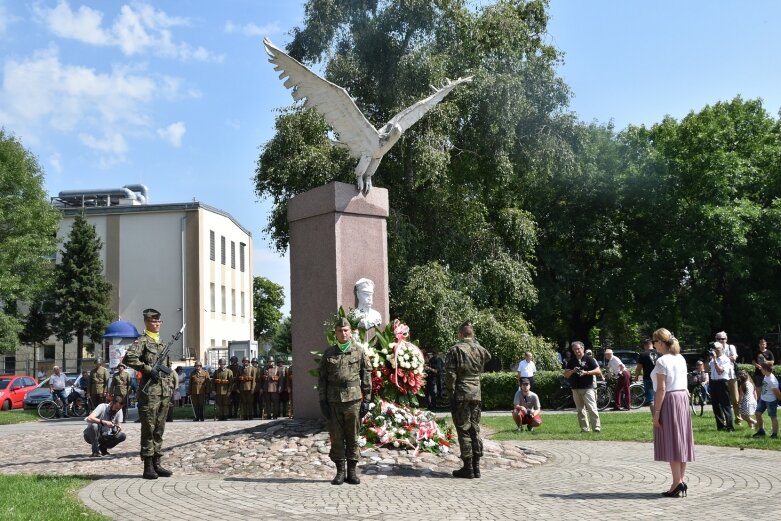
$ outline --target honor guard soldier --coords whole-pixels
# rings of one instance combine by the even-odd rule
[[[340,486],[345,480],[350,484],[360,484],[356,469],[360,454],[358,444],[358,437],[360,418],[368,411],[371,398],[371,365],[363,348],[352,341],[352,330],[348,320],[341,318],[335,324],[336,345],[329,346],[323,354],[319,367],[318,389],[321,412],[327,418],[331,447],[329,457],[336,464],[337,472],[331,483]],[[347,466],[345,478],[345,463]]]
[[[251,365],[255,368],[256,372],[255,388],[253,394],[253,408],[254,416],[263,419],[263,377],[264,371],[259,367],[257,358],[253,358],[251,361]]]
[[[239,365],[238,357],[232,356],[230,359],[230,364],[228,367],[233,375],[233,379],[230,396],[230,418],[238,418],[240,401],[240,394],[238,377],[241,369]]]
[[[165,345],[160,341],[161,313],[155,309],[149,308],[143,311],[145,329],[141,337],[134,342],[125,355],[125,360],[129,366],[142,374],[138,395],[138,406],[141,429],[141,449],[140,454],[144,462],[144,471],[142,477],[146,479],[156,479],[160,477],[170,477],[173,472],[161,466],[162,446],[167,414],[172,394],[178,383],[175,371],[168,373],[153,370]],[[171,366],[170,356],[160,362],[170,370]]]
[[[194,416],[193,421],[204,421],[204,407],[210,393],[211,387],[211,380],[207,371],[204,370],[200,361],[195,363],[194,368],[190,376],[189,385],[189,394],[191,401]]]
[[[225,366],[226,362],[223,358],[218,360],[218,368],[212,376],[212,381],[214,385],[215,393],[215,410],[216,418],[220,421],[227,421],[230,411],[230,404],[229,402],[234,379],[232,371]]]
[[[242,361],[242,366],[237,380],[240,393],[242,420],[251,420],[253,415],[253,403],[256,378],[256,369],[250,365],[250,358],[244,357]]]
[[[278,419],[280,412],[280,394],[282,386],[281,378],[282,374],[280,368],[276,366],[274,358],[269,356],[268,361],[263,380],[264,384],[264,394],[265,408],[269,419]]]
[[[123,423],[126,421],[129,395],[130,390],[131,380],[129,373],[125,371],[126,365],[121,362],[118,365],[115,373],[111,380],[110,391],[113,397],[122,397],[123,409]]]
[[[103,365],[102,359],[96,358],[94,367],[90,372],[89,379],[90,385],[89,389],[90,399],[92,402],[92,407],[96,407],[105,402],[105,395],[108,390],[110,381],[110,375],[108,371]]]
[[[483,454],[483,446],[480,437],[481,397],[480,377],[485,365],[492,357],[475,339],[473,325],[467,321],[460,326],[458,334],[460,341],[449,349],[445,360],[446,382],[453,422],[456,428],[463,464],[463,468],[452,472],[455,477],[472,479],[480,476],[479,461]]]

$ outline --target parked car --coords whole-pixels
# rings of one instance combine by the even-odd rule
[[[687,352],[682,352],[681,354],[684,358],[686,362],[687,367],[687,371],[691,372],[691,371],[695,370],[697,361],[700,360],[704,361],[706,370],[709,371],[709,357],[706,355],[709,353],[705,353],[694,351]]]
[[[631,350],[622,350],[618,349],[613,351],[614,356],[618,357],[625,366],[630,372],[634,372],[638,362],[639,357],[639,353],[635,351]]]
[[[26,393],[36,388],[38,384],[34,377],[24,375],[20,376],[10,375],[0,376],[0,409],[5,410],[23,408],[23,401]]]
[[[24,400],[24,409],[37,409],[38,405],[43,401],[51,398],[50,384],[49,386],[50,377],[44,380],[34,389],[26,393]],[[78,373],[65,373],[66,377],[66,384],[65,393],[66,397],[70,394],[71,388],[78,377]]]

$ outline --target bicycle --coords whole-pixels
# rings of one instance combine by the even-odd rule
[[[68,416],[81,417],[86,417],[89,411],[88,401],[80,396],[73,400],[67,399],[68,404],[63,405],[59,397],[55,397],[42,401],[37,408],[38,414],[41,419],[48,420],[61,417],[67,411]],[[73,388],[70,393],[76,392]]]
[[[704,386],[702,385],[700,376],[697,371],[693,371],[688,375],[689,381],[689,399],[691,414],[702,416],[704,412],[705,398]]]
[[[596,395],[597,409],[601,411],[607,409],[610,405],[614,403],[615,398],[614,394],[613,387],[608,380],[598,380],[597,383]],[[645,391],[642,383],[636,382],[630,383],[630,409],[637,409],[641,407],[645,404]]]

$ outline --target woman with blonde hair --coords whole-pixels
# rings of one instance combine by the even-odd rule
[[[675,497],[686,496],[688,487],[685,482],[686,463],[694,460],[693,435],[689,404],[686,360],[680,355],[680,345],[674,335],[666,329],[660,328],[653,333],[653,344],[660,356],[651,374],[655,393],[653,414],[654,434],[654,461],[669,461],[672,474],[672,483],[670,489],[661,494],[666,497]]]

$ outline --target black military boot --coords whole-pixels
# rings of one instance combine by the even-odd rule
[[[479,478],[481,477],[479,464],[480,461],[480,457],[474,456],[472,460],[473,477],[475,478]]]
[[[160,464],[161,456],[156,455],[152,458],[153,464],[153,468],[157,475],[161,477],[169,477],[173,475],[173,472],[164,468]]]
[[[347,462],[347,473],[345,481],[349,484],[355,485],[360,484],[360,480],[356,472],[357,461],[349,460]]]
[[[336,462],[337,473],[331,482],[332,485],[342,485],[345,480],[345,461],[344,460]]]
[[[453,476],[458,478],[473,479],[474,477],[472,462],[472,458],[463,458],[463,467],[458,470],[454,470],[452,473]]]
[[[153,463],[153,457],[143,457],[144,465],[144,469],[142,477],[145,479],[158,479],[158,475],[155,471]]]

